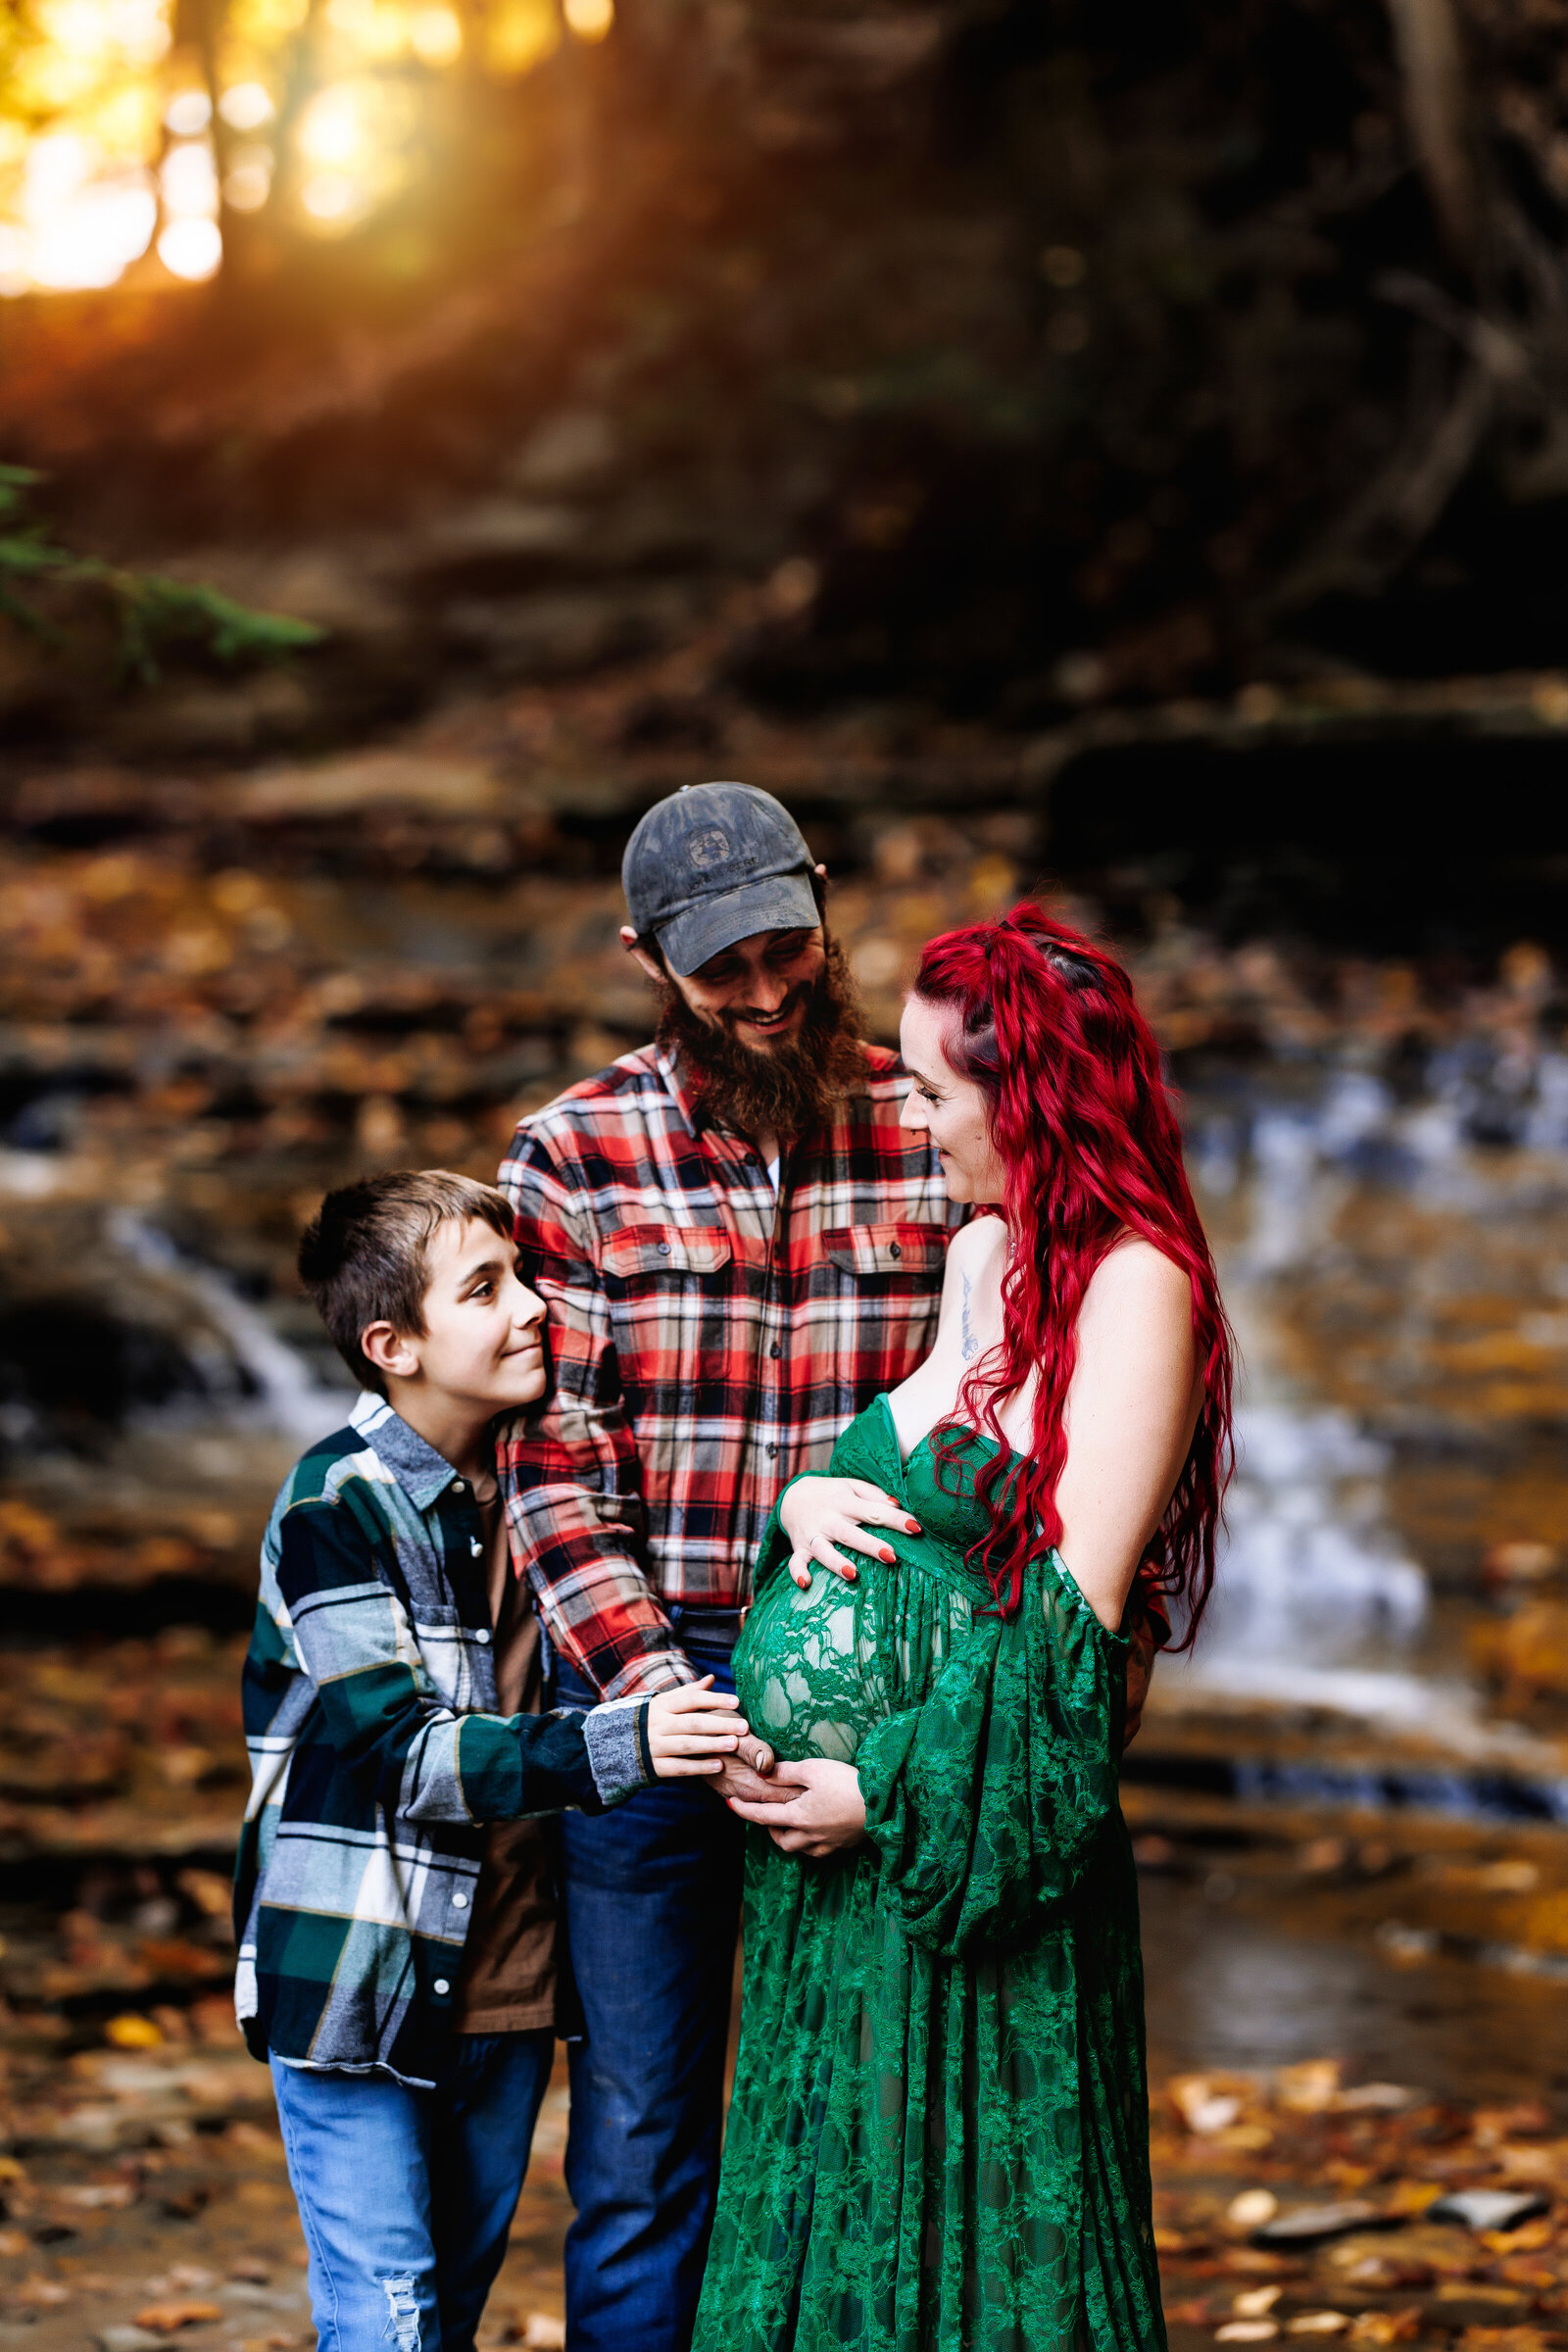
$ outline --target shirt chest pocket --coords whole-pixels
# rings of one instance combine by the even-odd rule
[[[729,1266],[733,1253],[729,1235],[721,1229],[652,1223],[621,1228],[605,1241],[601,1262],[608,1287],[631,1296],[697,1278],[718,1276]]]
[[[948,1236],[944,1227],[902,1221],[863,1224],[824,1230],[821,1241],[824,1257],[838,1272],[884,1293],[925,1294],[940,1287],[944,1273]]]
[[[745,1299],[737,1297],[732,1277],[733,1242],[723,1229],[651,1223],[622,1228],[606,1239],[601,1263],[625,1394],[633,1412],[653,1416],[641,1433],[646,1467],[657,1477],[659,1448],[653,1423],[665,1413],[705,1409],[731,1373],[737,1351],[745,1353]]]
[[[863,1406],[878,1390],[891,1388],[909,1375],[928,1352],[936,1334],[948,1238],[945,1227],[908,1220],[890,1220],[827,1229],[821,1235],[824,1269],[818,1277],[817,1311],[822,1359],[838,1389],[847,1417]]]

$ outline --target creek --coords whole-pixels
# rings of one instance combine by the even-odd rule
[[[1266,2067],[1325,2053],[1444,2096],[1520,2097],[1568,2088],[1567,1964],[1556,1898],[1568,1813],[1568,1695],[1549,1644],[1568,1521],[1568,1460],[1561,1444],[1568,1370],[1568,1175],[1558,1065],[1549,1064],[1509,1139],[1477,1144],[1474,1073],[1439,1069],[1435,1088],[1405,1102],[1368,1070],[1189,1102],[1191,1157],[1244,1359],[1238,1463],[1214,1597],[1192,1654],[1160,1663],[1143,1740],[1129,1757],[1130,1797],[1142,1822],[1152,2042],[1164,2065]]]
[[[1352,1073],[1288,1097],[1267,1079],[1188,1100],[1192,1161],[1244,1358],[1238,1468],[1214,1597],[1193,1654],[1162,1660],[1127,1782],[1145,1878],[1152,2047],[1161,2066],[1267,2067],[1326,2053],[1446,2096],[1511,2096],[1568,2081],[1568,1943],[1560,1918],[1476,1924],[1472,1877],[1491,1871],[1504,1910],[1568,1877],[1568,1689],[1551,1674],[1508,1693],[1484,1669],[1511,1608],[1550,1609],[1568,1525],[1568,1468],[1558,1441],[1568,1386],[1568,1152],[1554,1097],[1519,1143],[1480,1147],[1464,1138],[1462,1106],[1439,1098],[1401,1105],[1373,1077]],[[155,1218],[121,1208],[107,1217],[107,1243],[163,1302],[207,1372],[205,1393],[140,1402],[94,1463],[47,1453],[34,1463],[31,1491],[113,1519],[226,1506],[249,1536],[290,1449],[336,1423],[349,1394],[279,1313],[247,1298],[231,1274],[177,1248]],[[238,1628],[248,1617],[249,1555],[243,1541],[203,1601],[175,1579],[158,1608]],[[37,1599],[10,1592],[12,1626],[40,1625]],[[1446,1916],[1441,1870],[1458,1867],[1459,1905]]]
[[[1236,891],[1124,855],[1069,877],[1079,911],[1123,938],[1182,1088],[1191,1164],[1244,1357],[1239,1466],[1215,1599],[1192,1656],[1162,1660],[1124,1784],[1147,1897],[1152,2046],[1160,2065],[1261,2067],[1319,2054],[1459,2096],[1568,2080],[1560,1982],[1568,1970],[1568,1082],[1545,954],[1516,943],[1487,984],[1390,959],[1365,938],[1290,952],[1209,915]],[[171,1856],[199,1853],[220,1870],[241,1800],[232,1678],[255,1600],[255,1544],[271,1492],[298,1446],[341,1418],[348,1391],[290,1277],[293,1236],[323,1188],[354,1167],[419,1160],[493,1172],[514,1117],[647,1034],[648,1005],[615,948],[617,812],[592,817],[592,853],[546,866],[503,796],[482,844],[453,830],[451,768],[414,755],[340,778],[351,835],[321,768],[208,788],[209,849],[185,827],[12,845],[0,943],[10,1000],[0,1082],[0,1627],[55,1714],[0,1742],[0,1898],[66,1904],[92,1879],[106,1918],[179,1896]],[[1028,887],[1042,857],[1035,821],[1013,805],[964,815],[868,808],[841,826],[834,915],[884,1036],[915,943]],[[63,1998],[83,2024],[124,1997],[83,1960]],[[50,811],[104,788],[65,776],[33,795]],[[153,1736],[166,1654],[189,1689]],[[90,1745],[104,1714],[138,1717],[123,1750]],[[1518,938],[1500,882],[1488,901],[1498,939]],[[1061,797],[1063,853],[1086,801]]]

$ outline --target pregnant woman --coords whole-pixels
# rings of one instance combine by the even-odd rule
[[[1177,1602],[1190,1636],[1206,1599],[1230,1448],[1231,1345],[1155,1047],[1121,966],[1089,940],[1029,906],[929,944],[903,1023],[908,1125],[930,1130],[951,1195],[986,1209],[952,1243],[937,1344],[925,1364],[850,1425],[825,1475],[787,1487],[767,1534],[735,1667],[742,1707],[801,1792],[783,1806],[735,1807],[750,1821],[742,2041],[696,2346],[711,2352],[1142,2352],[1164,2343],[1152,2240],[1136,1884],[1117,1793],[1128,1656],[1122,1627],[1135,1578]],[[851,1549],[875,1563],[855,1581]]]

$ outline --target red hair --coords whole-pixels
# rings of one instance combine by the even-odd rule
[[[1061,1537],[1055,1492],[1066,1459],[1064,1408],[1076,1359],[1076,1327],[1090,1280],[1109,1250],[1125,1233],[1140,1235],[1187,1274],[1203,1400],[1178,1485],[1141,1564],[1146,1580],[1184,1604],[1184,1648],[1190,1645],[1212,1586],[1216,1529],[1232,1464],[1233,1348],[1212,1259],[1184,1169],[1180,1130],[1156,1043],[1120,962],[1094,942],[1026,901],[1000,922],[972,924],[941,935],[925,946],[914,986],[916,998],[958,1014],[946,1055],[956,1073],[978,1084],[989,1100],[991,1135],[1005,1171],[1003,1210],[1014,1245],[1003,1284],[1004,1338],[965,1374],[953,1417],[938,1436],[938,1460],[956,1464],[968,1427],[996,1439],[1000,1452],[976,1477],[993,1524],[977,1549],[1004,1616],[1018,1609],[1026,1561]],[[1039,1371],[1028,1455],[1013,1455],[998,1421],[998,1405]]]

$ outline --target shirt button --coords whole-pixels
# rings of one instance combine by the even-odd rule
[[[460,1911],[467,1908],[469,1899],[466,1893],[457,1890],[452,1896],[452,1907]]]
[[[489,1630],[481,1628],[475,1630],[474,1639],[479,1645],[487,1645],[492,1639]]]
[[[902,1257],[902,1247],[895,1241],[890,1247],[890,1256],[896,1260]]]
[[[782,1352],[781,1343],[774,1342],[769,1348],[770,1357],[776,1359],[780,1357]]]
[[[778,1449],[777,1445],[770,1443],[765,1446],[765,1451],[768,1458],[772,1458],[776,1456]]]
[[[453,1481],[452,1492],[457,1494],[462,1494],[466,1491],[465,1482],[460,1478]]]
[[[476,1557],[481,1554],[483,1547],[481,1543],[478,1539],[470,1538],[470,1554]]]
[[[662,1242],[658,1245],[659,1253],[663,1254],[670,1254],[670,1245],[666,1242]]]
[[[434,1981],[432,1988],[434,1993],[439,1996],[447,1995],[451,1990],[449,1979],[439,1978]]]

